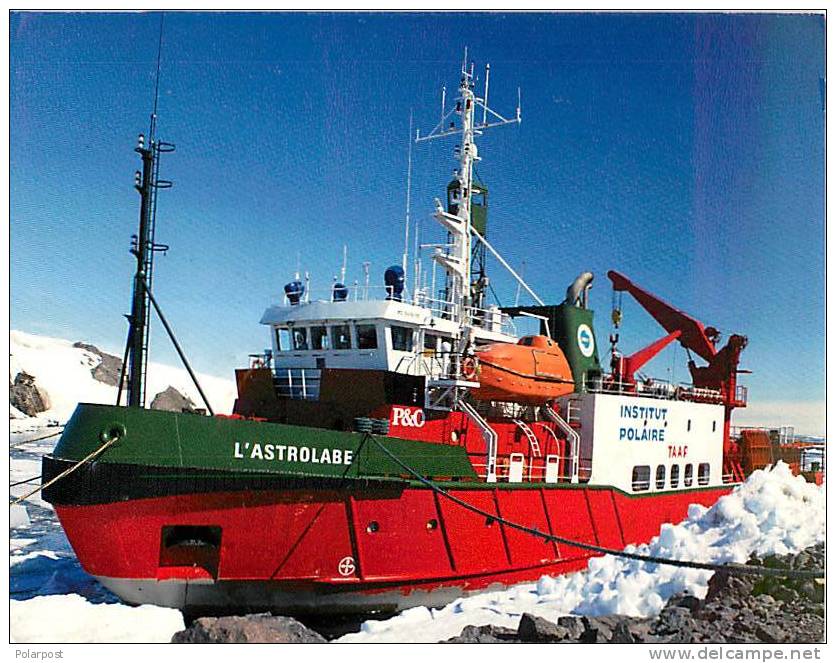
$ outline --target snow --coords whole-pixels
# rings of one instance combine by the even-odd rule
[[[703,598],[712,572],[647,563],[610,556],[591,558],[586,571],[557,577],[544,576],[538,582],[518,585],[503,591],[491,592],[457,600],[442,609],[413,608],[389,619],[365,621],[359,632],[343,636],[339,642],[435,642],[457,636],[466,625],[494,625],[516,628],[524,611],[552,620],[567,614],[594,615],[619,614],[638,616],[656,615],[672,595],[686,591]],[[808,483],[801,477],[793,476],[787,465],[780,463],[770,471],[757,471],[741,486],[709,508],[692,504],[686,520],[678,524],[665,524],[649,545],[629,546],[627,550],[647,555],[716,563],[745,562],[752,553],[760,555],[794,553],[825,539],[825,488]]]
[[[10,602],[11,638],[17,642],[168,642],[173,634],[184,627],[179,611],[152,606],[127,607],[82,569],[50,505],[36,494],[10,509]],[[442,609],[412,608],[391,619],[364,621],[360,631],[341,637],[342,642],[435,642],[458,635],[466,625],[493,624],[516,628],[524,611],[553,620],[562,614],[611,614],[651,615],[657,613],[672,594],[686,590],[703,597],[712,573],[644,563],[607,556],[591,559],[585,572],[555,577],[542,577],[539,581],[457,600]],[[760,554],[795,552],[824,539],[825,490],[792,475],[783,463],[772,470],[755,472],[748,481],[709,509],[692,504],[687,519],[679,524],[663,525],[658,536],[647,545],[629,548],[645,554],[712,562],[745,561],[752,552]],[[20,444],[55,430],[48,428],[29,433],[11,435],[11,483],[39,475],[39,458],[54,446],[58,437]],[[31,489],[28,483],[10,489],[14,496]]]
[[[36,378],[37,385],[47,393],[51,408],[35,417],[18,418],[22,414],[10,406],[10,425],[15,433],[41,427],[51,421],[65,423],[79,402],[112,404],[116,402],[117,388],[94,379],[91,372],[100,362],[100,358],[92,352],[74,347],[71,341],[12,330],[10,334],[10,381],[22,370]],[[171,386],[190,398],[198,407],[202,406],[202,400],[185,369],[149,362],[147,392],[150,398]],[[219,413],[230,413],[237,393],[234,381],[198,373],[198,378],[214,410]]]
[[[77,594],[54,596],[40,596],[24,601],[11,600],[10,615],[11,640],[15,642],[78,643],[105,642],[132,643],[169,643],[173,633],[184,628],[183,616],[177,610],[152,606],[131,607],[119,604],[93,604]]]
[[[31,523],[25,505],[20,504],[10,506],[10,512],[9,516],[10,520],[9,525],[10,529],[24,528],[29,526]]]

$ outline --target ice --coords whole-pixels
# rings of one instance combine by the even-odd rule
[[[31,523],[25,505],[20,504],[10,506],[9,520],[10,519],[9,525],[11,529],[20,529],[28,527]]]
[[[138,643],[169,643],[173,633],[184,628],[183,615],[177,610],[152,606],[131,607],[120,604],[93,604],[77,594],[40,596],[24,601],[12,600],[10,608],[10,633],[12,642],[25,643],[80,643],[103,642]]]
[[[340,642],[436,642],[458,635],[466,625],[492,625],[516,627],[523,611],[552,620],[567,614],[602,615],[615,613],[637,616],[656,615],[672,595],[685,591],[703,598],[712,572],[630,560],[609,555],[590,559],[585,572],[553,577],[543,576],[538,582],[519,585],[506,590],[481,594],[458,600],[439,610],[413,609],[386,620],[371,620],[364,622],[359,632],[342,636]],[[708,509],[691,505],[686,520],[678,524],[664,524],[652,542],[629,549],[644,555],[716,563],[745,562],[752,553],[760,555],[793,553],[825,540],[825,489],[792,474],[786,464],[779,463],[774,469],[755,471],[747,481]]]

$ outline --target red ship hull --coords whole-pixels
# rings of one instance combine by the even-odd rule
[[[271,610],[287,614],[395,611],[418,605],[441,606],[460,596],[583,569],[592,554],[586,550],[547,542],[480,517],[428,489],[409,488],[395,492],[364,491],[362,496],[321,490],[243,491],[158,497],[84,506],[55,505],[57,513],[83,568],[129,603],[154,603],[196,612],[248,612]],[[482,487],[450,489],[451,494],[497,516],[570,539],[619,549],[630,543],[648,542],[665,522],[681,522],[691,504],[711,505],[732,487],[718,487],[636,496],[607,487],[526,485],[517,487]],[[184,548],[166,549],[160,533],[171,526],[213,527],[222,532],[217,547],[209,552]]]

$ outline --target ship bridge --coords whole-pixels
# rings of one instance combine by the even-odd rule
[[[367,291],[341,300],[314,299],[292,303],[286,300],[265,310],[260,322],[271,328],[271,350],[269,354],[279,393],[292,398],[317,399],[322,369],[353,369],[385,371],[440,380],[449,373],[451,357],[455,352],[461,327],[450,318],[445,302],[423,299],[416,303],[387,298],[373,299]],[[517,337],[512,320],[497,309],[472,309],[472,339],[476,345],[498,342],[516,343]]]

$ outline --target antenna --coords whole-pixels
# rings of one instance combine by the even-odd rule
[[[344,244],[343,249],[343,258],[340,276],[340,283],[345,284],[346,271],[347,267],[347,245]]]
[[[161,54],[164,20],[165,13],[161,11],[160,20],[159,35],[157,61],[155,83],[154,102],[150,125],[149,135],[152,142],[154,141],[155,137],[157,114],[159,94],[159,89],[161,65]]]
[[[454,135],[460,137],[460,144],[453,154],[459,163],[455,177],[458,181],[455,203],[447,203],[451,206],[447,211],[437,202],[434,217],[447,230],[449,239],[449,250],[437,252],[432,256],[447,272],[446,300],[452,303],[451,319],[465,329],[470,323],[475,298],[472,280],[472,241],[480,241],[493,251],[472,226],[471,212],[473,203],[474,166],[480,159],[475,140],[484,129],[521,122],[519,108],[515,118],[508,119],[492,109],[487,102],[489,88],[490,66],[486,66],[486,76],[484,98],[479,98],[474,92],[474,79],[475,63],[468,64],[468,49],[465,48],[461,68],[461,78],[455,103],[450,110],[446,110],[446,95],[441,96],[443,101],[441,120],[425,137],[416,132],[416,143]],[[453,113],[462,115],[459,128],[453,121],[447,128],[446,123]],[[474,114],[479,106],[482,110],[481,125]],[[416,285],[422,284],[420,274],[415,274]]]
[[[487,123],[488,91],[489,91],[490,67],[489,62],[486,66],[485,83],[483,103],[483,110],[482,125],[488,124]]]
[[[413,115],[410,111],[408,142],[408,163],[407,176],[406,199],[405,226],[405,233],[404,248],[402,260],[402,266],[405,282],[408,282],[407,277],[408,260],[410,225],[410,211],[411,189],[412,159],[412,141]]]
[[[135,151],[141,156],[142,168],[134,174],[134,185],[140,196],[139,231],[132,239],[131,252],[136,258],[137,262],[133,283],[131,312],[128,317],[130,323],[125,355],[128,371],[127,406],[144,407],[146,386],[145,381],[150,340],[150,306],[153,302],[152,291],[154,255],[158,252],[166,252],[170,247],[155,242],[157,195],[160,189],[168,189],[174,185],[171,181],[160,179],[160,157],[162,153],[173,152],[175,145],[157,140],[156,135],[161,67],[161,54],[163,38],[164,13],[160,13],[160,21],[153,109],[150,119],[149,134],[147,144],[144,135],[140,133]],[[121,402],[122,381],[120,377],[117,399],[117,406]]]

